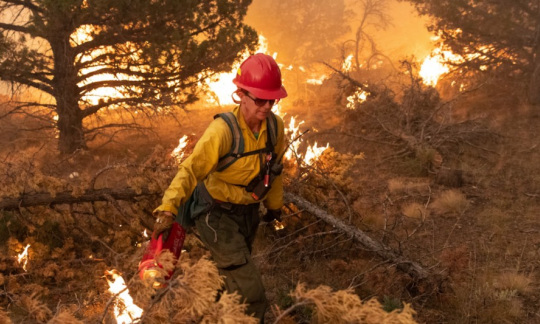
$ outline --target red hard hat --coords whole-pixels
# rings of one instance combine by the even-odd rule
[[[258,98],[263,99],[279,99],[287,97],[287,93],[285,89],[282,85],[280,69],[275,61],[271,56],[262,53],[258,53],[247,58],[241,65],[233,82],[236,86],[249,92]]]

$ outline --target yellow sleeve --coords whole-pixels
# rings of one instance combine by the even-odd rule
[[[280,209],[283,205],[283,171],[282,174],[277,177],[272,184],[272,186],[266,197],[264,201],[264,206],[268,209]],[[278,128],[278,133],[277,144],[275,150],[279,158],[283,154],[286,148],[285,142],[284,129],[284,124],[282,119],[278,116],[276,116]]]
[[[227,125],[221,117],[213,121],[206,130],[195,146],[191,155],[185,160],[180,165],[177,173],[163,196],[161,205],[154,210],[154,213],[158,211],[169,211],[177,215],[179,206],[187,200],[195,188],[198,182],[202,180],[212,171],[216,168],[220,156],[224,155],[229,151],[232,141],[232,137]]]

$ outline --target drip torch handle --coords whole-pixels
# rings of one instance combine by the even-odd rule
[[[264,176],[264,186],[267,187],[269,186],[270,174],[270,163],[272,159],[272,154],[271,152],[267,154],[266,159],[266,172]]]

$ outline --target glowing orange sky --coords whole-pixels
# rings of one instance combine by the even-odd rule
[[[379,31],[375,35],[375,40],[379,50],[396,60],[402,59],[408,57],[415,56],[418,60],[422,60],[429,55],[434,47],[433,42],[429,39],[434,35],[427,31],[426,25],[427,20],[417,14],[413,6],[407,2],[399,2],[396,0],[388,0],[387,13],[390,18],[390,25],[384,30]],[[263,33],[267,19],[272,19],[264,12],[260,12],[265,0],[254,0],[249,9],[245,21],[247,24],[255,28],[258,32],[262,32],[268,40],[270,52],[276,51],[279,52],[279,44],[273,43],[273,35]],[[349,34],[343,35],[343,39],[354,39],[353,33],[356,26],[352,25]]]

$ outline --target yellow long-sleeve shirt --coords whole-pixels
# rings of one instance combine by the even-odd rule
[[[203,181],[210,195],[215,199],[236,204],[250,204],[258,202],[244,188],[260,171],[260,154],[255,154],[240,158],[227,168],[220,172],[216,171],[219,158],[225,155],[230,151],[233,141],[233,136],[227,123],[221,118],[213,120],[195,146],[191,155],[179,166],[179,170],[162,198],[162,204],[154,211],[169,211],[176,215],[180,205],[186,201],[192,193],[199,181]],[[233,110],[244,138],[244,152],[265,148],[268,134],[266,119],[263,122],[257,139],[247,125],[238,106]],[[262,200],[267,209],[280,209],[283,204],[283,187],[282,174],[275,179],[269,192]],[[275,152],[281,155],[285,149],[284,128],[283,120],[277,115],[278,134]]]

